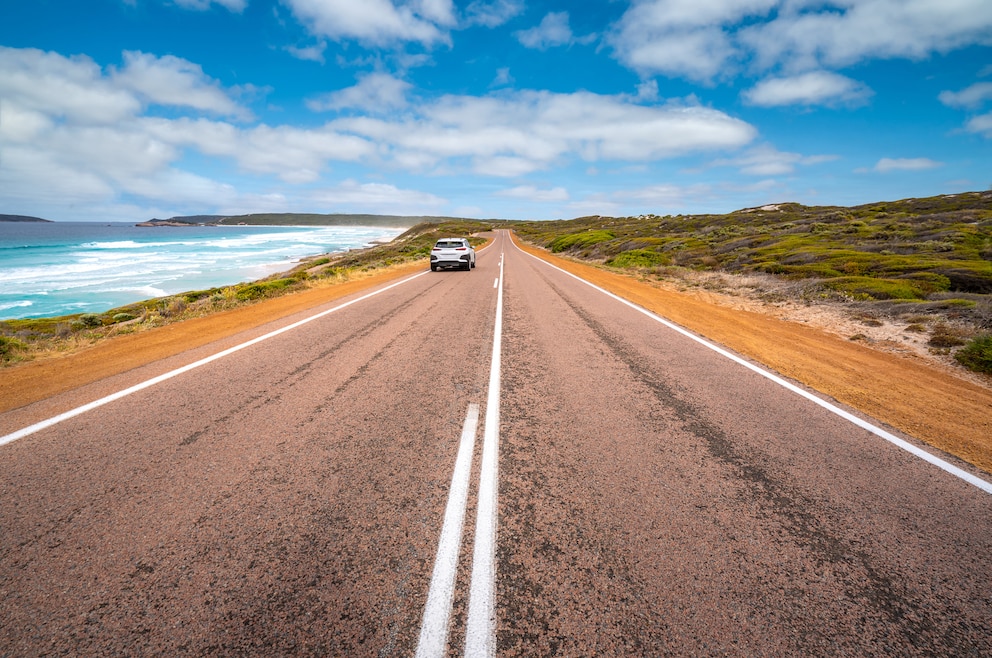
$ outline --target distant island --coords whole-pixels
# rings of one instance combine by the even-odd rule
[[[23,222],[46,223],[51,223],[51,220],[44,219],[30,216],[4,214],[0,214],[0,222]]]
[[[338,213],[332,214],[287,213],[259,213],[234,216],[214,215],[177,216],[167,219],[152,219],[135,225],[140,227],[189,226],[272,225],[295,226],[371,226],[410,227],[423,223],[440,223],[448,221],[460,221],[464,218],[433,216],[406,216]]]

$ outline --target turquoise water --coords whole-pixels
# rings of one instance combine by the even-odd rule
[[[97,313],[145,299],[249,281],[290,269],[302,257],[363,247],[377,240],[389,240],[400,234],[404,228],[322,226],[318,227],[260,226],[137,227],[130,223],[55,222],[47,223],[0,222],[0,319],[51,317],[79,313]]]

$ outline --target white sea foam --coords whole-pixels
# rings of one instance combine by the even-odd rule
[[[50,316],[79,312],[99,312],[147,298],[228,285],[287,270],[304,257],[367,246],[374,241],[390,240],[404,230],[373,227],[223,227],[144,229],[131,226],[105,227],[78,225],[59,234],[60,226],[47,225],[27,228],[49,233],[5,243],[0,232],[0,248],[28,243],[29,247],[12,250],[0,263],[0,279],[5,285],[0,291],[0,320],[17,317]]]
[[[25,308],[33,306],[33,302],[26,300],[21,301],[5,302],[0,302],[0,311],[16,308]]]

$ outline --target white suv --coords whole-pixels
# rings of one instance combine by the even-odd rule
[[[455,267],[465,270],[470,270],[476,266],[476,254],[474,249],[466,238],[445,238],[437,241],[431,252],[430,265],[432,272],[442,268]]]

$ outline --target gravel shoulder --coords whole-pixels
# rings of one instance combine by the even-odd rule
[[[892,349],[884,340],[873,344],[843,338],[843,321],[819,308],[802,314],[750,303],[742,298],[696,290],[679,291],[673,286],[647,282],[556,257],[521,243],[521,248],[789,377],[992,474],[992,387],[980,379],[959,375],[940,363],[923,358],[918,351]],[[26,363],[0,371],[0,412],[14,409],[229,336],[424,269],[423,263],[391,269],[360,281],[288,295],[254,305],[106,341],[74,354]]]

